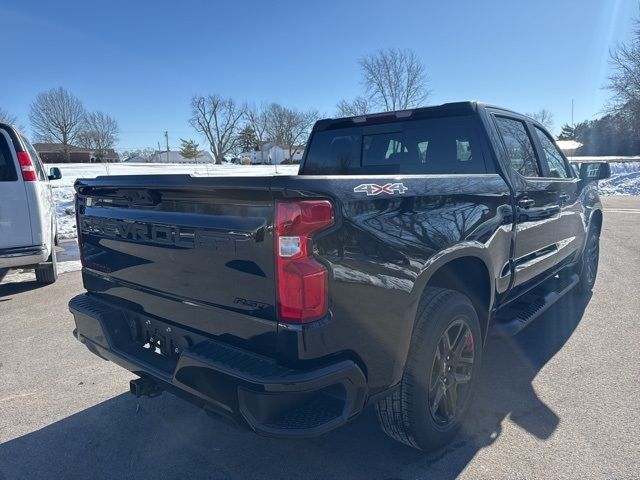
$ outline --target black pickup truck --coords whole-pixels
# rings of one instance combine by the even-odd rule
[[[425,451],[443,445],[457,432],[471,401],[488,332],[514,335],[570,290],[591,291],[596,277],[603,214],[595,180],[609,176],[608,164],[583,164],[576,173],[546,130],[532,119],[504,109],[471,102],[348,118],[320,120],[313,129],[298,176],[200,178],[187,175],[118,176],[79,180],[76,184],[78,233],[86,291],[68,304],[77,324],[73,334],[92,352],[140,376],[130,384],[132,394],[150,396],[169,390],[215,413],[225,415],[258,433],[277,437],[299,437],[321,434],[342,425],[369,405],[375,405],[382,429],[394,439]]]

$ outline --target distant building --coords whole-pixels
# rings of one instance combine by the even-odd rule
[[[35,149],[44,163],[91,163],[98,162],[111,163],[120,161],[119,155],[112,149],[107,149],[100,160],[94,150],[68,145],[69,153],[69,160],[66,159],[63,145],[58,143],[33,143]]]
[[[195,159],[183,157],[180,151],[173,151],[156,151],[150,159],[150,163],[214,163],[213,158],[209,152],[204,151],[200,152],[200,156]],[[127,161],[133,161],[128,159]]]
[[[303,156],[305,146],[296,146],[291,160],[288,146],[282,146],[269,142],[265,142],[261,145],[259,150],[243,152],[239,156],[240,159],[245,158],[249,158],[252,164],[271,164],[294,163],[299,163]]]
[[[555,142],[560,149],[561,149],[566,156],[575,156],[577,151],[583,144],[579,142],[572,140],[559,140]]]

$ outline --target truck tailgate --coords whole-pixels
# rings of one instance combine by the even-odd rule
[[[89,291],[120,302],[134,311],[138,310],[204,333],[227,336],[234,343],[246,341],[259,342],[258,350],[271,351],[275,346],[275,291],[273,239],[269,228],[272,223],[273,207],[269,177],[203,178],[180,175],[159,175],[155,176],[107,177],[77,181],[79,238],[83,256],[85,286]]]

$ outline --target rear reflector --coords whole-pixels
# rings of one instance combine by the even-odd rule
[[[22,151],[17,153],[18,161],[21,168],[23,180],[26,181],[37,181],[36,172],[32,161],[28,152]]]
[[[275,238],[278,305],[278,316],[281,321],[292,323],[304,323],[319,319],[326,314],[328,308],[327,289],[327,269],[312,256],[311,235],[333,224],[334,216],[332,204],[325,200],[301,200],[299,201],[276,201]]]

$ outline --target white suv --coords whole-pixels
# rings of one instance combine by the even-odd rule
[[[57,227],[54,202],[49,181],[62,178],[59,168],[53,168],[47,173],[35,149],[15,127],[0,122],[0,282],[11,268],[34,268],[38,282],[47,284],[55,282],[57,278],[56,256],[54,247],[57,243]]]

